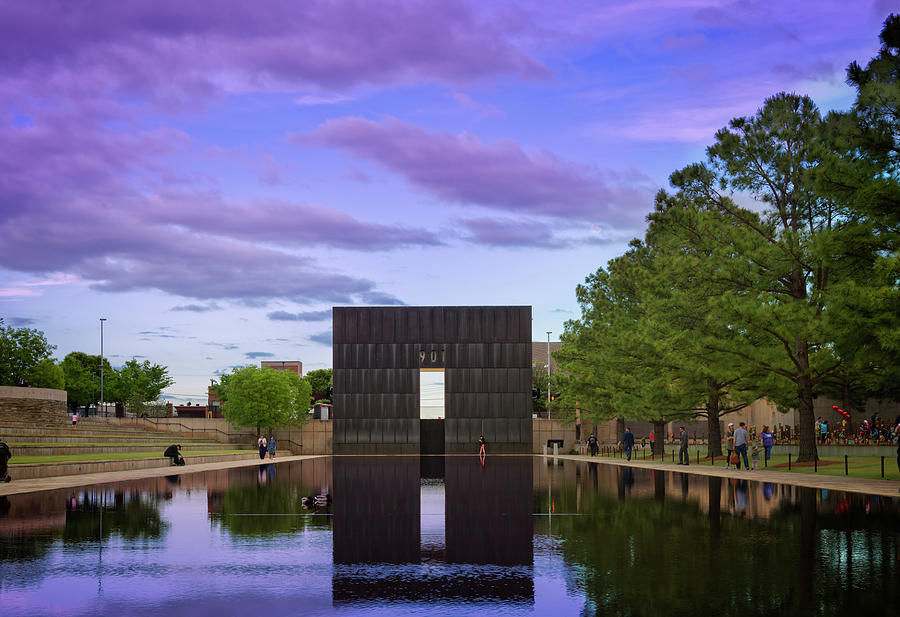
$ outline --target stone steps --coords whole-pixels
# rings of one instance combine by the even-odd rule
[[[146,444],[114,443],[92,446],[63,444],[43,445],[24,445],[8,443],[13,455],[11,463],[15,463],[15,457],[30,456],[60,456],[80,454],[143,453],[156,452],[160,453],[173,442],[169,440],[163,443],[155,444]],[[181,442],[183,453],[188,453],[192,450],[240,450],[257,451],[250,445],[199,442],[186,444]]]
[[[170,460],[159,456],[159,458],[135,459],[108,461],[84,461],[60,463],[41,463],[14,465],[10,465],[9,474],[13,477],[13,481],[27,479],[80,474],[168,467],[170,467]],[[248,449],[247,453],[192,456],[188,453],[185,455],[186,467],[173,467],[181,472],[189,469],[191,465],[252,459],[259,456],[256,452]]]
[[[100,434],[59,435],[10,433],[0,430],[0,440],[9,443],[83,444],[100,443],[130,443],[141,444],[180,443],[223,443],[213,440],[176,434],[166,435],[152,435],[116,434],[112,433]]]

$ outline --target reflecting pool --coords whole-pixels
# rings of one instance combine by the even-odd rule
[[[799,615],[900,614],[900,500],[771,484],[532,457],[332,457],[0,498],[0,615],[169,615],[468,615]]]

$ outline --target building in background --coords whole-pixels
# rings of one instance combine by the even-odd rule
[[[301,377],[303,376],[303,366],[301,361],[261,361],[260,364],[261,368],[269,368],[277,370],[291,371]]]
[[[208,386],[208,400],[205,417],[210,418],[220,418],[224,417],[224,408],[216,386]],[[303,368],[302,361],[260,361],[260,367],[293,372],[301,378],[303,375]],[[326,410],[325,417],[330,417]]]

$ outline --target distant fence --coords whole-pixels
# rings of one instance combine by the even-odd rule
[[[225,418],[107,418],[107,422],[122,425],[129,425],[147,428],[154,430],[208,437],[222,442],[236,444],[255,444],[257,439],[255,428],[233,427]],[[310,420],[300,428],[284,428],[274,431],[280,452],[288,451],[294,454],[330,454],[332,450],[332,432],[330,420]]]

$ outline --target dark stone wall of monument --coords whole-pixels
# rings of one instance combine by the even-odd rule
[[[482,432],[489,443],[489,452],[531,453],[531,306],[504,307],[337,307],[333,308],[334,430],[334,453],[419,453],[419,373],[421,369],[445,369],[445,452],[478,452],[475,443]]]

